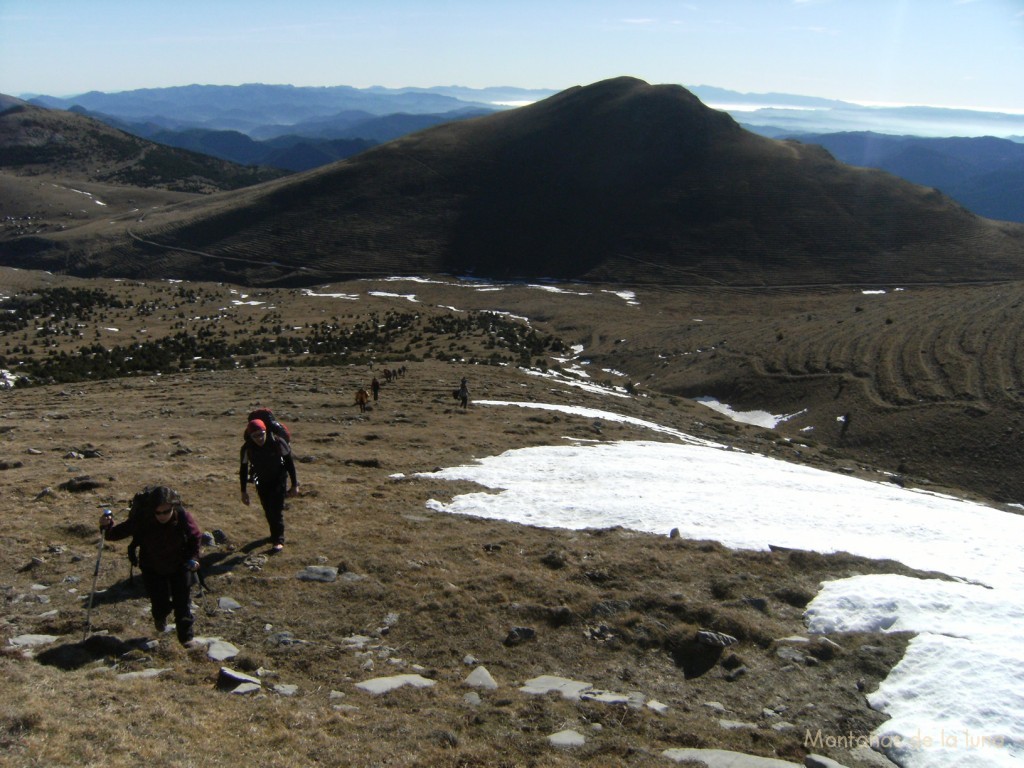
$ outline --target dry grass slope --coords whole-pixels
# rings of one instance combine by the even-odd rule
[[[346,329],[395,322],[413,308],[438,330],[415,342],[398,327],[376,351],[374,370],[406,364],[408,374],[384,386],[381,399],[367,415],[352,406],[352,393],[372,375],[366,364],[275,367],[204,371],[200,360],[187,372],[20,388],[4,392],[3,474],[5,615],[0,634],[49,633],[77,643],[84,629],[83,603],[97,550],[95,519],[104,506],[122,511],[135,490],[150,481],[175,484],[206,530],[222,529],[230,543],[205,550],[204,562],[215,597],[230,596],[243,606],[232,614],[200,600],[199,634],[222,637],[243,649],[233,666],[299,688],[296,696],[237,697],[214,690],[219,664],[164,638],[155,651],[101,660],[67,671],[33,662],[8,649],[0,658],[0,735],[9,765],[296,765],[662,765],[661,750],[675,746],[718,747],[800,761],[807,731],[868,733],[881,719],[862,698],[900,657],[906,636],[838,635],[839,648],[816,644],[800,667],[778,655],[779,639],[802,631],[801,610],[822,580],[856,573],[904,571],[898,564],[793,552],[731,552],[716,544],[612,530],[548,530],[431,513],[424,502],[473,489],[419,477],[415,474],[520,447],[584,440],[661,439],[638,427],[516,408],[456,408],[449,391],[466,374],[476,399],[533,400],[614,410],[757,451],[880,477],[825,446],[795,445],[761,429],[736,424],[684,399],[659,392],[663,368],[633,398],[613,399],[497,365],[469,365],[494,353],[487,337],[441,321],[486,306],[528,316],[566,343],[629,344],[683,347],[693,336],[672,341],[655,327],[670,306],[705,319],[700,331],[739,307],[732,297],[717,304],[704,295],[638,295],[639,307],[597,290],[558,294],[513,284],[497,293],[439,283],[415,285],[415,305],[392,283],[350,283],[323,290],[359,296],[357,301],[284,291],[249,292],[222,285],[79,281],[35,273],[5,272],[5,284],[18,289],[71,286],[119,294],[125,306],[74,319],[75,332],[43,338],[5,333],[4,343],[42,357],[120,338],[170,338],[184,327],[190,335],[261,336],[260,325],[311,330],[335,319]],[[235,462],[243,416],[256,404],[270,404],[293,429],[303,493],[288,509],[289,543],[284,554],[268,560],[260,512],[239,503]],[[93,628],[125,639],[151,635],[145,600],[129,583],[123,546],[107,545],[102,562]],[[540,674],[566,675],[614,691],[637,691],[670,705],[668,714],[519,693],[517,686]],[[438,685],[373,697],[354,687],[361,679],[411,670],[414,666]],[[464,703],[467,653],[486,666],[502,686],[474,707]],[[741,641],[708,666],[689,641],[697,627],[729,632]],[[586,748],[564,753],[548,746],[546,736],[569,726],[589,734]],[[337,566],[345,577],[333,584],[299,582],[294,574],[315,563]],[[511,647],[502,642],[516,625],[535,628],[537,639]],[[166,668],[155,681],[118,678],[116,672]],[[373,654],[358,652],[344,640],[355,633],[372,637]],[[97,485],[76,494],[58,486],[85,474]],[[754,730],[723,729],[720,718],[751,722]],[[785,295],[779,301],[799,310],[811,297]],[[289,632],[298,643],[276,642],[278,632]]]

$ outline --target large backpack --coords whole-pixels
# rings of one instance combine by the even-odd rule
[[[263,422],[269,432],[284,440],[290,444],[291,440],[290,430],[282,423],[277,419],[269,408],[261,408],[253,411],[248,415],[247,421],[258,420]]]
[[[158,486],[148,486],[134,495],[129,511],[129,519],[136,521],[133,536],[128,547],[128,558],[132,567],[137,567],[139,563],[138,551],[140,546],[138,539],[139,522],[147,512],[151,512],[155,508],[157,497]],[[183,550],[188,544],[188,529],[184,522],[183,516],[179,514],[177,518],[177,523],[182,539]]]

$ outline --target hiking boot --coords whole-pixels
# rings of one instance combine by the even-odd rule
[[[284,547],[283,543],[277,543],[272,546],[271,553],[280,553]]]
[[[154,626],[157,632],[161,633],[165,632],[167,628],[166,617],[158,618],[154,616]]]

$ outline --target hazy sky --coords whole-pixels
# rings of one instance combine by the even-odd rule
[[[109,92],[174,85],[264,83],[301,85],[404,86],[461,85],[476,87],[502,85],[558,89],[627,74],[654,83],[715,86],[746,92],[784,92],[861,102],[961,106],[1024,111],[1024,0],[361,0],[151,0],[0,0],[0,93],[66,96],[93,90]]]

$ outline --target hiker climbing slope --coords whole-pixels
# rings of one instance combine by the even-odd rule
[[[286,496],[297,496],[298,483],[294,461],[289,443],[281,436],[268,432],[265,422],[254,418],[247,425],[243,444],[240,451],[240,462],[239,475],[242,502],[246,505],[251,504],[246,485],[251,478],[256,487],[269,528],[274,552],[282,551],[285,540],[284,505]],[[289,478],[292,485],[288,489]]]
[[[184,645],[193,639],[193,620],[190,591],[194,572],[198,571],[201,531],[193,516],[184,508],[177,493],[167,486],[150,486],[135,496],[128,519],[114,526],[112,516],[105,513],[100,522],[107,540],[114,541],[131,537],[139,549],[139,563],[145,588],[150,600],[152,617],[157,631],[164,632],[167,619],[173,610],[177,639]]]

